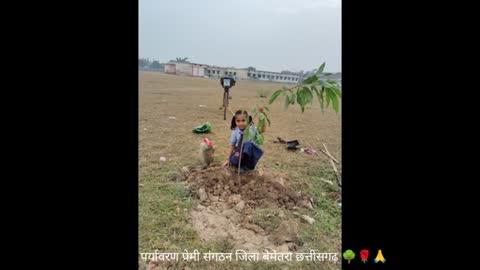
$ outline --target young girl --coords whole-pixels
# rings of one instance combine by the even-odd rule
[[[253,170],[261,157],[263,155],[263,151],[250,139],[246,141],[243,141],[243,132],[246,130],[248,122],[249,122],[254,133],[258,132],[253,124],[252,117],[248,115],[247,111],[241,110],[237,110],[232,118],[231,125],[232,133],[231,133],[229,153],[228,154],[229,158],[224,162],[224,166],[230,165],[238,168],[239,161],[241,162],[240,167],[241,165],[240,172],[243,172],[247,170]],[[242,150],[242,156],[240,161],[240,150]],[[242,140],[243,142],[243,149],[242,146]]]

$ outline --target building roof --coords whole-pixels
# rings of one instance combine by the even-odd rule
[[[177,64],[175,63],[183,64],[187,64],[198,65],[210,68],[221,69],[227,69],[242,70],[246,70],[251,72],[264,73],[268,73],[277,75],[288,76],[300,76],[300,75],[293,72],[289,73],[285,73],[269,71],[257,70],[252,70],[248,68],[243,68],[227,67],[223,67],[214,65],[210,65],[197,63],[187,62],[188,63],[183,62],[179,62],[172,60],[165,64]]]
[[[279,72],[267,71],[260,70],[256,70],[254,71],[250,71],[253,72],[268,73],[277,75],[286,76],[301,76],[298,74],[288,74]]]

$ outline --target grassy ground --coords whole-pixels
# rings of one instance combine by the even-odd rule
[[[187,213],[195,203],[181,182],[171,181],[178,169],[187,165],[197,165],[199,144],[204,135],[192,134],[192,128],[207,121],[213,125],[213,132],[207,135],[216,145],[215,157],[217,161],[225,161],[230,133],[230,119],[223,120],[223,111],[219,110],[222,99],[222,88],[217,80],[176,76],[157,73],[140,72],[139,96],[140,100],[139,109],[139,182],[139,222],[140,252],[151,252],[155,250],[181,252],[185,249],[191,250],[196,249],[202,252],[228,250],[232,248],[226,242],[202,243],[187,219]],[[316,222],[312,225],[302,223],[300,227],[299,240],[302,244],[300,251],[313,249],[324,252],[340,252],[341,242],[341,210],[335,203],[338,193],[336,189],[320,179],[335,181],[333,170],[325,157],[315,158],[299,152],[288,152],[283,145],[271,143],[278,136],[287,139],[298,139],[304,148],[307,144],[319,150],[324,142],[331,153],[341,161],[341,115],[328,110],[322,114],[316,102],[302,114],[298,108],[292,107],[287,111],[283,111],[283,99],[271,106],[270,118],[272,123],[265,134],[264,156],[258,165],[258,169],[268,172],[286,172],[290,177],[289,185],[296,190],[305,192],[313,196],[315,209],[299,211],[314,218]],[[231,110],[250,109],[256,104],[260,104],[260,96],[264,96],[281,87],[283,84],[261,82],[239,81],[232,90]],[[256,221],[267,227],[279,225],[275,214],[269,219],[263,219],[261,210]],[[250,267],[257,269],[278,269],[278,264],[259,263]],[[210,269],[224,269],[225,265],[208,266],[203,264],[195,264]],[[229,263],[228,268],[244,267],[244,264]],[[314,268],[314,265],[302,265],[303,268]],[[160,157],[165,157],[167,161],[160,161]],[[339,268],[338,264],[330,268]]]

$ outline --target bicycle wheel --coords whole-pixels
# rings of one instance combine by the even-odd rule
[[[226,91],[224,91],[224,99],[223,103],[224,109],[224,120],[226,120],[226,115],[228,103],[228,90]]]

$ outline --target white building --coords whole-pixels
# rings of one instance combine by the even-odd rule
[[[283,73],[265,71],[255,70],[249,70],[246,76],[250,79],[266,81],[284,82],[289,83],[298,83],[300,79],[299,75]]]
[[[165,73],[179,75],[199,77],[207,76],[208,77],[219,78],[223,76],[231,76],[238,80],[239,79],[245,79],[276,82],[289,83],[298,83],[300,79],[300,76],[291,72],[273,72],[257,70],[252,68],[243,68],[225,67],[211,66],[202,64],[177,62],[172,61],[165,64],[164,67]]]

